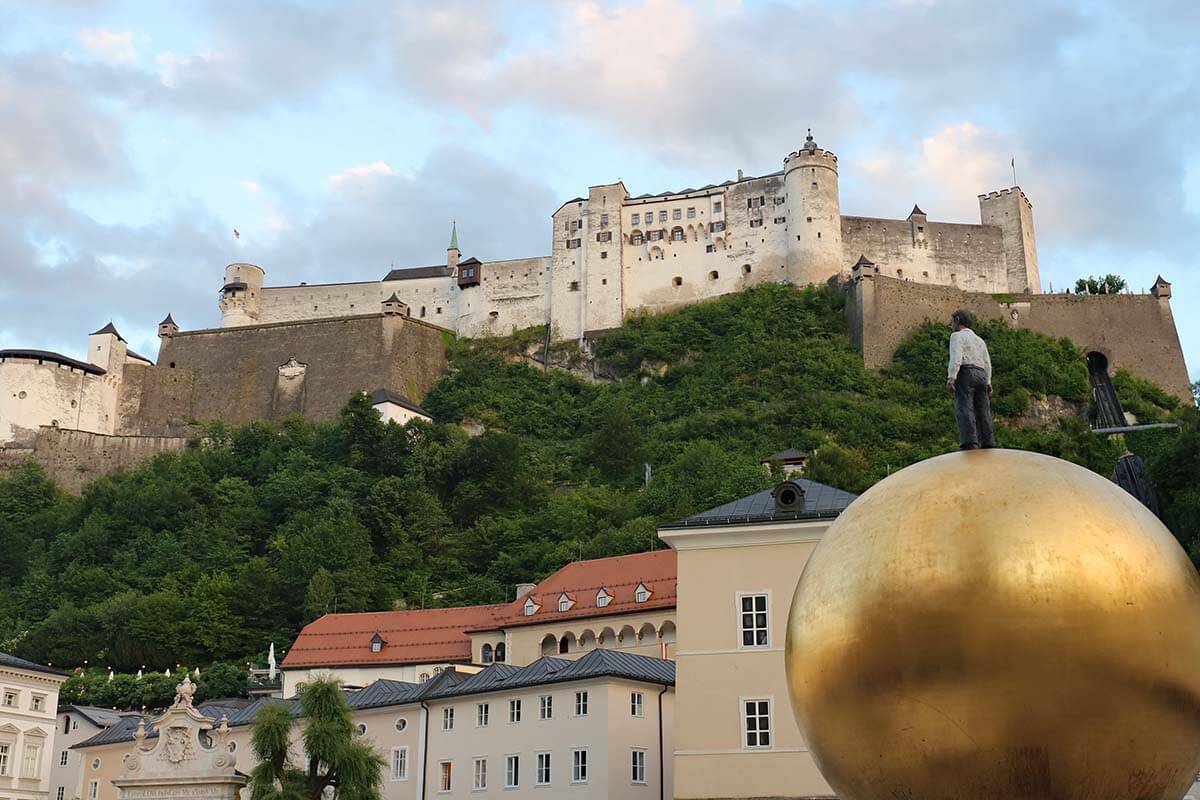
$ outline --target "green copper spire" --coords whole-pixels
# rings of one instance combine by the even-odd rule
[[[452,234],[448,250],[458,250],[459,248],[457,240],[456,220],[452,222]]]

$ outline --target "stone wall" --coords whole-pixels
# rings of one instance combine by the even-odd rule
[[[233,425],[274,418],[297,412],[314,421],[333,419],[355,390],[370,392],[384,387],[419,402],[446,368],[443,329],[415,319],[377,314],[178,333],[163,342],[157,372],[176,370],[185,373],[176,383],[162,373],[142,382],[141,407],[152,411],[151,424],[185,416],[190,421],[220,420]],[[184,387],[190,385],[190,402],[183,408]]]
[[[119,469],[129,469],[158,454],[183,450],[193,439],[186,436],[165,437],[153,436],[111,435],[49,427],[40,427],[32,447],[0,448],[0,474],[5,474],[26,461],[32,461],[41,465],[52,479],[70,493],[79,494],[86,483]]]
[[[1189,401],[1191,397],[1188,374],[1168,299],[1147,295],[1116,295],[1084,296],[1061,294],[996,295],[963,291],[952,287],[928,285],[875,275],[862,277],[849,284],[846,311],[851,337],[859,347],[867,367],[878,368],[889,362],[899,343],[925,320],[947,321],[952,311],[963,306],[982,319],[1005,319],[1009,324],[1034,330],[1056,338],[1066,337],[1086,352],[1097,351],[1107,356],[1112,371],[1127,369],[1131,374],[1151,381],[1182,400]]]
[[[861,254],[876,264],[885,276],[902,278],[913,282],[939,284],[986,292],[1006,292],[1009,286],[1001,229],[997,227],[921,220],[918,226],[911,221],[842,216],[842,241],[847,264],[853,264]]]

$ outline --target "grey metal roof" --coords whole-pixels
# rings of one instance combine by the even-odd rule
[[[89,335],[110,334],[116,336],[120,341],[124,342],[126,341],[119,333],[111,320],[103,327]]]
[[[507,690],[604,677],[615,677],[655,684],[675,685],[675,665],[674,661],[607,649],[595,649],[575,661],[545,656],[522,668],[495,663],[479,673],[468,677],[456,686],[444,690],[428,692],[423,699],[436,699]]]
[[[858,495],[803,478],[797,478],[792,481],[799,484],[805,493],[803,510],[798,513],[776,513],[772,490],[768,489],[699,513],[678,521],[659,526],[665,529],[709,525],[738,524],[835,517],[855,500]]]
[[[123,713],[112,709],[91,706],[70,704],[58,708],[59,713],[73,711],[99,727],[105,728],[118,723]]]
[[[395,705],[411,702],[417,699],[425,685],[384,679],[378,679],[360,690],[348,694],[347,699],[351,707],[357,710]]]
[[[64,676],[69,674],[67,672],[8,654],[0,651],[0,666],[4,666],[55,675]]]
[[[106,374],[106,370],[94,364],[78,360],[55,352],[42,350],[15,348],[0,349],[0,359],[9,358],[21,358],[52,362],[79,369],[87,373],[99,375]]]
[[[428,417],[431,415],[417,404],[411,400],[404,396],[387,389],[381,388],[375,390],[372,394],[372,403],[377,404],[388,402],[398,405]]]
[[[799,460],[803,460],[808,457],[808,453],[795,448],[787,448],[771,455],[764,459],[765,462],[782,462]]]
[[[436,265],[432,266],[409,268],[393,269],[387,273],[383,279],[384,281],[401,280],[436,277],[446,277],[451,275],[451,272],[447,265]]]

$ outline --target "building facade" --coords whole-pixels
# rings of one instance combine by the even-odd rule
[[[460,672],[471,672],[497,663],[523,667],[547,655],[572,660],[601,648],[666,659],[673,657],[675,644],[676,554],[671,549],[577,562],[572,562],[540,582],[522,587],[516,599],[508,603],[465,607],[326,615],[304,627],[281,664],[284,697],[293,697],[301,685],[319,676],[335,676],[349,687],[362,687],[379,678],[422,683],[453,666]]]
[[[422,684],[380,679],[347,695],[357,733],[369,739],[384,760],[382,790],[386,800],[423,800],[435,797],[475,797],[490,791],[508,797],[578,796],[585,798],[658,799],[673,797],[674,663],[625,652],[596,650],[574,661],[547,657],[521,668],[495,663],[473,675],[449,668]],[[131,750],[141,715],[133,715],[73,747],[82,765],[81,784],[85,800],[117,800],[115,782],[125,773],[121,757]],[[253,719],[264,703],[281,701],[262,699],[240,709],[206,703],[198,711],[215,720],[228,719],[230,748],[237,754],[239,770],[247,773],[255,766],[250,743]],[[298,752],[300,727],[293,729]],[[145,719],[151,739],[158,734]]]
[[[678,552],[679,587],[675,775],[677,798],[835,798],[819,770],[797,726],[790,705],[784,661],[786,626],[792,596],[806,561],[838,514],[855,499],[855,495],[797,477],[776,487],[660,528],[659,537]]]
[[[56,731],[50,776],[50,800],[80,800],[84,797],[83,780],[83,753],[72,749],[74,745],[89,739],[120,721],[123,713],[107,709],[88,706],[69,705],[59,707],[56,720]]]
[[[0,652],[0,797],[13,800],[49,800],[51,784],[51,766],[56,740],[56,712],[59,688],[66,678],[65,673]]]

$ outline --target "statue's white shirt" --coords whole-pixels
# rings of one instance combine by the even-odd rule
[[[969,365],[979,367],[985,371],[989,385],[991,384],[992,372],[990,357],[986,344],[975,332],[967,327],[951,334],[949,348],[948,380],[956,379],[960,366]]]

